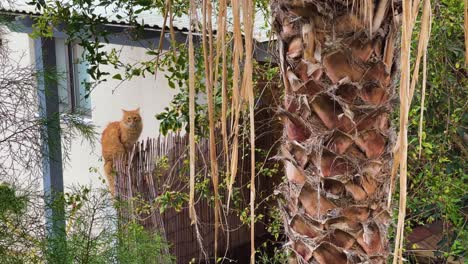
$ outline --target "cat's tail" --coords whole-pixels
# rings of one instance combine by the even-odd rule
[[[104,172],[107,178],[109,189],[113,197],[114,195],[115,197],[115,182],[113,168],[113,161],[111,160],[106,160],[104,166]]]

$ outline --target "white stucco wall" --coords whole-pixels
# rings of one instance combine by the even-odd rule
[[[29,161],[33,156],[28,157],[22,156],[33,152],[29,149],[40,141],[29,142],[21,142],[22,138],[19,142],[9,144],[7,141],[0,145],[0,179],[0,183],[5,182],[9,183],[21,188],[29,188],[35,186],[42,189],[42,179],[37,177],[38,167],[32,164],[32,170],[24,170],[23,163],[16,162],[18,157],[24,157],[24,161]],[[29,38],[27,34],[21,33],[11,32],[8,27],[0,24],[0,38],[1,44],[9,53],[8,55],[12,58],[11,65],[1,69],[0,75],[6,72],[6,76],[0,76],[0,77],[9,79],[16,72],[8,72],[17,67],[21,68],[30,66],[34,56],[33,41]],[[18,125],[9,120],[21,121],[22,120],[29,120],[33,117],[35,113],[31,111],[33,109],[17,109],[15,110],[11,107],[18,104],[19,97],[27,96],[30,98],[23,98],[26,102],[31,102],[35,101],[36,95],[34,91],[25,91],[21,94],[17,93],[13,96],[8,94],[8,92],[4,90],[0,99],[4,105],[7,105],[7,109],[2,109],[2,113],[11,113],[15,115],[0,121],[0,129],[5,129],[0,131],[0,139],[4,139],[9,137],[16,131],[23,129],[29,125],[25,121]],[[11,156],[18,155],[15,157]]]
[[[140,107],[143,123],[143,130],[140,139],[144,139],[148,137],[157,137],[159,129],[159,122],[154,116],[168,106],[173,96],[177,91],[169,87],[164,76],[164,72],[158,72],[157,79],[153,76],[139,77],[134,77],[130,81],[126,81],[120,85],[120,81],[109,78],[110,80],[101,84],[92,91],[91,95],[92,121],[97,127],[97,131],[99,135],[94,147],[80,139],[74,140],[71,148],[70,163],[65,166],[64,171],[64,183],[66,187],[72,184],[93,184],[93,186],[102,186],[102,182],[98,180],[99,174],[105,179],[102,169],[103,162],[100,161],[101,155],[100,135],[109,122],[120,120],[122,115],[122,109],[131,110]],[[121,50],[120,57],[124,63],[132,63],[153,58],[145,54],[146,50],[141,47],[124,46],[112,44],[109,44],[104,48],[109,51],[113,48]],[[116,73],[114,69],[109,66],[102,69],[111,72],[111,76]],[[98,173],[90,172],[90,168],[98,168]]]
[[[0,37],[3,39],[3,44],[7,46],[11,52],[10,54],[14,61],[14,63],[17,63],[22,66],[30,66],[34,59],[34,44],[32,39],[27,34],[19,32],[15,32],[11,30],[6,26],[0,24],[1,30],[7,34]]]
[[[154,116],[168,106],[173,96],[177,91],[169,87],[164,76],[164,72],[159,71],[157,76],[137,77],[120,85],[120,81],[111,79],[111,76],[117,73],[113,67],[107,66],[101,69],[110,72],[110,80],[101,84],[91,92],[91,103],[92,113],[91,118],[86,118],[96,126],[98,135],[97,140],[91,144],[78,137],[72,141],[68,163],[64,165],[64,182],[65,188],[78,184],[83,185],[92,184],[93,188],[106,186],[99,179],[99,174],[104,178],[102,169],[100,136],[106,125],[110,122],[120,120],[122,113],[121,109],[131,110],[140,107],[143,121],[143,131],[140,139],[158,136],[159,123]],[[34,64],[34,43],[26,33],[10,32],[4,38],[13,51],[12,57],[24,65]],[[120,50],[120,58],[125,63],[133,63],[154,58],[145,54],[146,49],[141,47],[123,45],[109,44],[104,48],[109,51],[113,48]],[[57,61],[64,60],[63,47],[56,47],[58,54]],[[58,40],[55,45],[60,45],[63,41]],[[97,168],[97,173],[92,169]]]

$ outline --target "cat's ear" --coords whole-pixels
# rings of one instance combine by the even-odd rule
[[[127,113],[129,111],[124,110],[126,109],[121,109],[123,114]]]
[[[134,110],[139,113],[140,112],[140,108],[139,106],[137,109]]]

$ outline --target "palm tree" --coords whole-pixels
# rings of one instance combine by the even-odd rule
[[[389,120],[394,100],[398,57],[397,47],[400,0],[273,0],[271,4],[278,44],[280,65],[285,88],[284,103],[279,115],[284,124],[284,138],[279,157],[283,160],[288,181],[279,187],[282,194],[281,207],[284,214],[285,228],[293,254],[292,263],[344,263],[385,263],[389,253],[387,230],[391,219],[387,201],[391,179],[392,152],[394,133]]]

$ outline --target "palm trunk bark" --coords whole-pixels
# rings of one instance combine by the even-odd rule
[[[283,211],[286,233],[289,239],[288,247],[294,252],[291,263],[333,263],[385,263],[389,253],[387,230],[391,219],[387,201],[391,180],[390,176],[394,133],[389,120],[396,96],[395,91],[398,56],[396,45],[401,0],[273,0],[271,4],[278,44],[280,64],[285,88],[284,105],[278,113],[284,124],[284,138],[279,157],[284,162],[287,181],[279,187],[282,197],[280,204]]]

